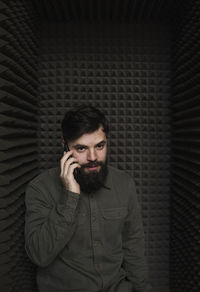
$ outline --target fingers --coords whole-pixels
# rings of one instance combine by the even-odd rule
[[[73,151],[67,151],[69,152],[64,152],[64,154],[60,161],[61,175],[62,177],[63,175],[64,169],[64,165],[65,163],[69,158],[72,154]]]
[[[71,165],[72,167],[74,163],[77,163],[77,159],[76,159],[73,157],[69,158],[66,162],[65,160],[64,166],[64,170],[65,174],[67,174],[69,170],[71,167]]]
[[[71,150],[67,152],[64,151],[64,154],[62,158],[61,157],[61,162],[64,162],[72,155],[73,151],[73,150]]]
[[[68,176],[72,173],[71,168],[73,169],[80,166],[79,165],[77,162],[77,159],[72,156],[71,157],[72,151],[70,151],[65,154],[61,160],[61,175],[62,177],[67,176]],[[75,168],[74,166],[75,163]]]
[[[74,172],[75,167],[76,168],[80,168],[81,167],[78,163],[74,163],[71,165],[70,166],[68,170],[68,173],[69,177],[72,177]]]
[[[74,151],[70,151],[68,152],[64,152],[64,154],[60,161],[60,166],[61,170],[60,177],[66,189],[74,192],[80,194],[80,187],[75,178],[73,174],[75,168],[79,168],[81,167],[78,163],[77,159],[72,156],[73,152]]]

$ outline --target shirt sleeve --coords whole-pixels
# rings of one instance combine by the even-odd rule
[[[36,185],[30,183],[26,190],[25,205],[26,203],[25,228],[25,248],[28,255],[35,264],[42,267],[48,266],[56,257],[61,251],[71,238],[75,229],[76,215],[79,198],[79,194],[68,191],[63,189],[63,197],[62,202],[53,204],[48,198],[48,194],[43,193]]]
[[[145,256],[145,242],[142,221],[141,213],[139,204],[137,200],[135,185],[132,180],[129,186],[130,199],[128,216],[127,216],[123,231],[123,253],[124,255],[123,266],[126,271],[128,280],[131,281],[133,287],[133,291],[138,292],[144,292],[151,291],[151,286],[148,281],[148,277],[147,266]]]

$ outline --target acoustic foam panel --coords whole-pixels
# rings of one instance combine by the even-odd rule
[[[175,6],[181,5],[183,1],[163,0],[158,2],[157,0],[146,1],[136,0],[132,1],[132,0],[85,0],[61,0],[57,1],[53,0],[32,0],[35,8],[40,18],[49,22],[70,22],[68,21],[79,22],[83,21],[90,22],[97,22],[104,21],[102,22],[112,21],[121,23],[122,22],[130,23],[137,22],[141,23],[144,21],[150,22],[155,20],[159,23],[170,23],[173,18],[174,14],[176,13]]]
[[[59,160],[62,154],[61,143],[62,138],[60,124],[66,110],[82,103],[95,105],[106,114],[110,122],[109,149],[109,164],[125,170],[133,176],[136,182],[138,194],[141,202],[146,236],[146,246],[151,280],[155,291],[168,291],[169,265],[169,196],[170,192],[169,175],[170,152],[170,43],[168,30],[165,26],[147,25],[105,25],[67,24],[45,23],[43,27],[42,42],[40,52],[39,79],[40,83],[39,112],[39,129],[38,133],[40,170],[42,170],[59,165]]]
[[[37,88],[38,84],[37,77],[37,49],[38,49],[36,33],[36,17],[29,1],[0,1],[1,44],[0,63],[1,78],[0,93],[0,200],[0,277],[1,291],[6,292],[33,291],[34,281],[34,277],[33,268],[28,259],[24,249],[24,214],[25,210],[24,201],[24,193],[27,183],[38,173],[37,152]]]
[[[172,98],[173,102],[172,145],[172,193],[171,245],[171,259],[170,263],[171,271],[171,292],[185,292],[189,291],[194,292],[200,291],[200,251],[199,247],[200,239],[200,227],[199,223],[200,205],[200,170],[200,152],[199,148],[200,142],[200,75],[199,71],[200,65],[200,60],[199,56],[200,48],[200,2],[195,0],[186,2],[181,11],[179,20],[175,22],[174,28],[176,28],[174,37],[173,66],[173,94]]]
[[[192,243],[188,244],[189,238],[189,232],[187,235],[187,239],[184,244],[181,245],[182,241],[177,242],[175,236],[176,245],[174,248],[172,255],[176,258],[176,262],[173,260],[175,269],[176,270],[172,270],[173,279],[172,286],[175,292],[179,287],[180,291],[184,291],[183,289],[187,290],[196,291],[199,289],[198,271],[198,266],[199,260],[197,256],[198,246],[197,244],[199,239],[198,234],[198,224],[195,220],[198,216],[199,210],[196,204],[199,200],[194,201],[194,196],[191,204],[192,208],[184,207],[188,210],[183,211],[183,207],[187,205],[189,201],[185,199],[184,191],[180,187],[180,182],[179,185],[179,193],[182,191],[181,195],[177,196],[176,192],[177,206],[179,203],[179,210],[177,213],[178,208],[176,205],[173,209],[173,222],[180,222],[183,214],[184,219],[184,223],[190,224],[193,228],[191,232],[193,236],[192,239]],[[186,96],[185,88],[191,93],[195,95],[197,93],[196,97],[192,98],[192,100],[185,100],[183,106],[189,104],[191,108],[188,112],[192,113],[198,113],[198,107],[194,108],[192,104],[198,105],[198,86],[196,86],[191,91],[191,87],[198,82],[198,65],[199,59],[197,58],[198,54],[198,47],[199,23],[198,25],[199,7],[197,6],[197,2],[193,2],[189,8],[193,7],[191,14],[183,15],[183,20],[180,24],[179,29],[177,36],[179,36],[180,42],[178,46],[178,52],[176,58],[178,61],[176,65],[177,72],[175,77],[179,84],[176,88],[181,94],[177,94],[178,98],[182,98],[183,94]],[[181,158],[182,168],[187,169],[189,164],[183,167],[183,160],[185,160],[186,148],[190,157],[190,161],[194,162],[198,165],[196,161],[197,155],[199,154],[198,147],[180,147],[176,141],[176,148],[184,152]],[[7,9],[8,5],[4,4],[14,3],[8,1],[4,2],[2,1],[0,6],[2,14],[1,15],[1,20],[2,28],[5,23],[5,21],[12,13],[12,9]],[[197,181],[194,180],[195,176],[193,175],[188,177],[191,179],[190,189],[192,186],[192,194],[196,194],[197,200],[199,191]],[[17,289],[15,285],[11,284],[10,277],[8,277],[9,281],[8,280],[9,285],[7,285],[9,291],[19,291],[19,283]],[[177,111],[177,117],[181,117],[185,112],[180,108],[180,102],[175,108]],[[23,5],[20,7],[19,11],[21,12],[27,9],[27,1],[26,4],[22,0]],[[9,152],[1,151],[0,155],[1,161],[5,161],[5,155]],[[7,247],[4,245],[1,250],[2,258],[6,258],[7,254],[4,253]],[[196,214],[189,219],[189,218],[185,216],[189,209],[192,214]],[[1,73],[4,72],[2,76],[6,76],[4,75],[5,68],[3,63],[1,60]],[[19,154],[26,153],[27,149],[24,147],[20,153],[20,149],[17,149]],[[26,274],[25,280],[28,284],[28,278],[30,278],[31,273],[32,272],[28,271],[28,276]],[[6,42],[4,37],[1,43],[1,48],[5,46]],[[119,161],[123,162],[123,158],[110,162],[115,164]],[[17,204],[11,213],[15,213],[18,209]],[[4,275],[7,267],[4,263],[1,268],[3,267]],[[1,30],[1,36],[6,36],[5,30]],[[175,231],[180,231],[180,223],[177,223],[177,228]],[[5,87],[3,82],[3,86],[1,88],[1,97],[3,97],[2,92]],[[7,226],[10,226],[11,221],[7,220],[6,221]],[[191,24],[194,28],[191,34],[190,32]],[[3,130],[2,133],[8,133],[7,128]],[[6,81],[9,81],[10,77],[12,77],[12,74],[7,77]],[[180,163],[176,162],[176,166],[180,167]],[[195,136],[197,139],[194,140],[198,143],[198,137],[199,136]],[[115,113],[115,117],[119,116],[118,112]],[[179,128],[181,123],[184,126],[186,123],[181,121]],[[1,125],[5,122],[5,116],[3,121],[3,118]],[[7,163],[2,170],[3,171],[7,167]],[[189,255],[185,261],[185,254]],[[7,270],[10,271],[10,262]],[[16,232],[13,238],[17,238]],[[69,108],[72,104],[71,103],[67,105]],[[4,176],[2,176],[2,183],[4,180]],[[187,269],[188,266],[194,269]],[[9,134],[14,133],[13,131],[10,131]],[[124,166],[119,164],[119,168]],[[4,142],[4,146],[5,145],[9,144]],[[114,146],[118,147],[119,143]],[[176,153],[176,158],[179,158],[177,154]],[[5,194],[1,191],[2,196]],[[193,47],[194,41],[196,45]],[[16,114],[16,112],[12,107],[12,109]],[[1,139],[1,143],[5,140]],[[15,10],[17,5],[14,5]],[[188,76],[192,76],[188,79],[187,78]],[[21,189],[24,189],[23,184]],[[18,2],[18,9],[20,2]],[[172,247],[173,245],[173,238],[172,240]],[[185,37],[182,36],[186,33]],[[18,146],[16,141],[15,145]],[[116,152],[115,155],[112,157],[116,157]],[[22,23],[20,18],[20,24]],[[184,53],[180,53],[184,50]],[[182,132],[185,132],[184,128]],[[22,141],[18,142],[22,144]],[[5,225],[5,219],[3,223]],[[13,15],[16,16],[15,12]],[[187,227],[187,232],[189,229]],[[182,274],[184,276],[181,278]],[[22,103],[22,100],[19,101]],[[174,171],[177,173],[177,170]],[[180,176],[180,173],[177,174]],[[25,290],[28,291],[28,288]],[[117,105],[119,106],[119,102]],[[197,145],[193,143],[195,146]],[[5,206],[1,204],[1,206]],[[20,237],[20,239],[24,239]],[[17,268],[19,269],[19,265]],[[186,274],[188,277],[186,278]]]

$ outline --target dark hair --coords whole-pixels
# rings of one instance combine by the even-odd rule
[[[79,138],[80,137],[84,134],[89,133],[91,133],[99,129],[100,126],[102,126],[105,133],[107,135],[109,131],[108,121],[107,120],[103,113],[99,110],[92,106],[88,106],[82,105],[77,108],[71,110],[67,112],[66,113],[62,121],[62,129],[63,137],[65,142],[72,141]]]

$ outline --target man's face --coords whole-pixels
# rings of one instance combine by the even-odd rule
[[[98,165],[98,162],[105,163],[106,161],[107,147],[107,143],[106,136],[101,126],[98,130],[92,133],[82,135],[81,137],[73,141],[68,143],[70,150],[73,150],[73,156],[77,159],[79,164],[84,167],[85,174],[86,173],[91,173],[95,171],[96,172],[100,171],[101,166]]]
[[[106,159],[107,149],[107,143],[106,136],[101,126],[98,130],[92,133],[83,135],[78,139],[68,143],[70,150],[73,150],[73,156],[77,159],[79,164],[80,164],[81,168],[77,168],[77,180],[80,185],[81,190],[87,193],[91,193],[96,191],[101,188],[104,184],[107,174],[107,163]]]

